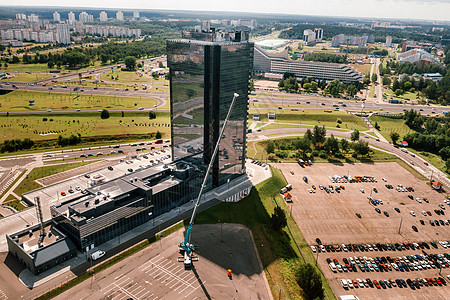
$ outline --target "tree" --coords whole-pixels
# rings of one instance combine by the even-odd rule
[[[391,84],[391,79],[388,77],[383,77],[382,79],[382,83],[383,85],[390,86]]]
[[[344,153],[348,151],[349,145],[349,143],[347,139],[341,139],[340,142],[340,147],[342,151],[343,153],[344,151]]]
[[[377,121],[376,121],[374,125],[374,127],[376,130],[380,130],[380,127]]]
[[[155,119],[156,117],[156,113],[153,111],[149,111],[149,119]]]
[[[13,56],[12,59],[12,63],[15,64],[19,63],[20,61],[20,60],[17,56]]]
[[[366,77],[363,79],[363,84],[366,86],[370,84],[370,78]]]
[[[155,80],[158,80],[159,78],[159,74],[157,72],[153,72],[152,75]]]
[[[396,89],[394,93],[395,93],[396,96],[400,96],[400,95],[404,94],[404,90],[400,89]]]
[[[161,135],[160,131],[157,131],[155,137],[157,139],[161,139],[162,135]]]
[[[327,152],[333,156],[335,156],[339,151],[339,143],[338,139],[335,138],[333,134],[330,134],[332,135],[328,138],[326,140],[324,144],[324,148]]]
[[[164,64],[160,61],[159,62],[159,68],[164,68]]]
[[[124,116],[124,111],[122,111],[121,113],[122,119]]]
[[[354,97],[357,94],[358,90],[355,85],[351,84],[347,87],[347,93],[350,97]]]
[[[357,142],[353,143],[353,148],[356,154],[358,155],[358,154],[362,156],[366,155],[369,153],[370,149],[368,145],[368,142],[360,140]]]
[[[401,88],[400,83],[397,79],[394,79],[392,86],[392,91],[394,91],[394,92],[399,89]]]
[[[312,131],[308,128],[305,134],[305,137],[311,141],[313,141],[313,136]]]
[[[399,133],[395,132],[391,132],[390,135],[391,141],[392,139],[393,144],[396,144],[400,137]]]
[[[101,112],[101,119],[108,119],[110,116],[109,111],[105,109],[104,108]]]
[[[108,62],[109,58],[109,56],[103,53],[102,53],[99,58],[100,58],[100,59],[102,63],[102,64],[106,64]]]
[[[266,153],[270,154],[273,153],[274,153],[275,149],[274,142],[270,140],[266,143],[265,149]]]
[[[51,59],[50,61],[48,61],[47,65],[49,68],[53,68],[54,67],[54,63]]]
[[[322,286],[322,280],[320,275],[312,264],[308,263],[306,264],[302,264],[297,270],[295,274],[296,280],[298,284],[303,290],[304,298],[308,300],[319,299],[324,299],[324,290]]]
[[[313,143],[317,146],[323,144],[325,141],[326,135],[326,131],[325,126],[321,127],[320,127],[316,125],[313,130],[313,135],[312,139]]]
[[[136,68],[136,58],[132,56],[127,56],[126,58],[125,56],[124,62],[126,66],[126,69],[129,70],[135,70]]]
[[[274,208],[274,212],[271,217],[271,225],[273,229],[277,231],[281,231],[287,224],[287,219],[284,211],[281,207],[277,206]]]
[[[311,88],[310,86],[312,92],[317,92],[318,88],[318,83],[314,81],[313,81],[309,84],[311,84]]]
[[[376,82],[377,80],[377,75],[375,71],[372,75],[371,80],[372,82]]]
[[[304,83],[303,85],[303,89],[307,92],[309,92],[311,88],[311,83]]]
[[[356,141],[359,140],[360,134],[358,130],[354,130],[351,134],[351,139],[352,141]]]
[[[250,79],[249,84],[249,91],[250,93],[256,90],[255,88],[254,81],[253,79]]]

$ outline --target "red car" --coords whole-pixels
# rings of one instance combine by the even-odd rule
[[[377,289],[381,289],[381,287],[378,281],[377,280],[373,280],[373,284],[375,285]]]
[[[388,279],[392,286],[395,287],[397,286],[394,280],[390,278]]]
[[[431,216],[431,212],[429,211],[425,212],[430,216]]]
[[[62,197],[63,196],[66,196],[66,193],[65,192],[61,192]]]

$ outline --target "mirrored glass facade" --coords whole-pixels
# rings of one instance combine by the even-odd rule
[[[170,69],[170,82],[172,141],[172,154],[175,160],[193,156],[200,157],[199,162],[204,165],[209,163],[222,126],[235,93],[239,94],[221,141],[219,154],[214,163],[211,181],[212,187],[218,186],[237,176],[245,173],[246,134],[248,106],[248,85],[253,63],[253,43],[246,41],[228,41],[212,42],[195,40],[181,39],[167,41],[167,49],[168,65]]]

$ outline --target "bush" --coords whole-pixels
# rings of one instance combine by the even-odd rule
[[[319,156],[319,151],[317,150],[313,150],[311,153],[312,156],[315,157]]]
[[[110,117],[109,112],[108,110],[104,109],[103,109],[100,116],[101,116],[101,119],[108,119]]]
[[[288,152],[283,150],[276,150],[274,153],[276,156],[283,159],[287,157],[288,156]]]
[[[323,159],[327,159],[328,157],[327,153],[323,150],[321,150],[319,154],[319,157]]]
[[[320,275],[312,264],[306,263],[308,264],[301,265],[298,269],[295,274],[297,282],[302,289],[305,299],[324,299],[324,290],[322,286],[322,280]]]
[[[337,122],[338,124],[342,124],[342,120],[339,118],[338,117]]]
[[[161,139],[162,135],[159,131],[157,131],[155,137],[157,139]]]

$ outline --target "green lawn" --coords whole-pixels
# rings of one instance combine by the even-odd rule
[[[221,203],[203,212],[199,213],[196,219],[196,224],[215,223],[219,220],[226,223],[237,223],[245,225],[251,229],[273,296],[278,299],[279,295],[282,299],[301,299],[301,288],[296,284],[294,273],[297,267],[304,262],[296,245],[300,245],[300,250],[307,261],[312,263],[314,259],[300,231],[294,221],[288,216],[288,224],[293,236],[286,227],[280,234],[270,227],[270,217],[273,212],[274,206],[279,205],[280,201],[279,196],[279,189],[286,185],[286,180],[279,169],[272,168],[273,177],[259,184],[251,191],[250,195],[237,203]],[[322,277],[325,293],[327,299],[336,299],[325,278]],[[287,206],[281,204],[281,206],[288,215]],[[276,196],[276,200],[272,197]]]
[[[157,104],[157,100],[153,99],[137,97],[129,97],[102,95],[96,95],[69,93],[39,92],[20,91],[17,90],[0,96],[0,109],[3,111],[44,111],[49,109],[54,110],[65,110],[88,109],[92,109],[96,110],[101,109],[135,109],[139,107],[151,107]],[[35,105],[29,107],[29,100],[35,100]]]
[[[147,84],[164,85],[168,86],[168,81],[163,78],[156,80],[151,76],[145,75],[141,75],[135,71],[123,71],[121,70],[119,71],[116,70],[113,72],[101,74],[101,79],[108,81],[112,81],[120,83],[128,83],[135,84],[133,83],[142,84]]]
[[[93,161],[88,162],[81,162],[69,164],[64,164],[53,166],[47,166],[35,168],[28,174],[28,177],[24,178],[14,191],[19,196],[26,192],[34,190],[41,187],[35,180],[58,173],[72,169],[78,167],[92,163]]]
[[[156,112],[157,119],[149,119],[148,112],[135,111],[133,112],[124,112],[124,117],[121,116],[121,112],[111,112],[109,119],[100,119],[100,112],[90,113],[58,113],[36,114],[20,114],[0,115],[0,142],[11,139],[20,138],[29,138],[35,141],[56,139],[58,135],[69,136],[72,134],[79,134],[83,137],[100,136],[130,135],[156,133],[157,130],[164,134],[170,133],[170,117],[168,111]]]
[[[300,110],[296,111],[278,110],[277,111],[260,109],[262,110],[250,110],[248,115],[260,114],[261,121],[266,122],[268,121],[267,112],[276,112],[276,120],[283,123],[290,123],[310,125],[316,125],[330,127],[336,127],[338,118],[343,122],[339,125],[343,129],[349,129],[351,130],[356,129],[360,131],[368,130],[367,125],[362,120],[362,119],[351,114],[345,112],[333,110],[306,110],[303,112]]]
[[[372,115],[369,119],[373,125],[376,121],[380,127],[380,132],[387,140],[392,142],[390,135],[391,132],[396,132],[400,134],[400,139],[401,139],[407,134],[411,132],[413,132],[409,127],[404,124],[404,120],[402,119],[396,119]]]
[[[446,173],[447,169],[446,170],[445,162],[440,156],[433,153],[428,152],[424,151],[418,151],[411,148],[408,148],[409,151],[421,157],[425,160],[430,162],[432,165],[436,167],[441,171],[445,173]]]
[[[38,73],[34,74],[18,73],[20,74],[15,74],[13,78],[8,78],[0,80],[0,82],[5,81],[12,82],[10,81],[17,82],[30,82],[42,79],[50,78],[54,75],[47,73]]]
[[[17,210],[18,211],[20,211],[27,208],[27,206],[24,206],[20,201],[20,200],[14,198],[13,200],[6,201],[2,204],[8,206],[9,206]]]
[[[353,63],[349,65],[357,71],[364,75],[370,73],[370,72],[372,68],[372,64],[367,64]]]

